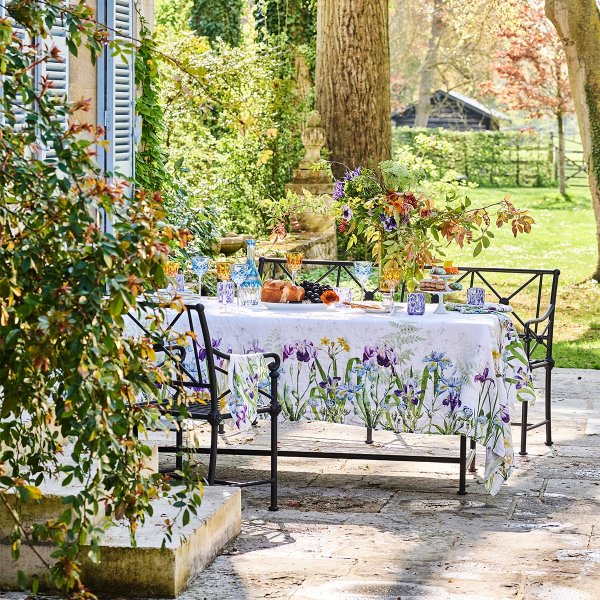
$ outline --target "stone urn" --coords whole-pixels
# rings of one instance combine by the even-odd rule
[[[321,161],[321,151],[326,142],[326,132],[321,126],[321,118],[318,111],[312,111],[308,116],[304,126],[301,139],[305,149],[305,154],[298,167],[294,172],[293,181],[285,187],[300,196],[304,195],[302,190],[307,190],[314,196],[331,194],[333,190],[333,182],[329,172],[322,169],[315,169],[314,165]],[[301,231],[316,233],[331,233],[335,230],[334,225],[334,220],[326,214],[307,212],[295,214]]]
[[[244,247],[247,236],[240,234],[229,232],[226,237],[221,238],[218,253],[224,254],[226,256],[231,256]]]

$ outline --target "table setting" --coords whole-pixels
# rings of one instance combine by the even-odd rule
[[[272,351],[281,356],[279,395],[283,417],[291,421],[310,419],[409,433],[466,436],[486,448],[484,483],[489,494],[496,494],[512,472],[514,451],[510,422],[516,403],[536,401],[528,359],[507,306],[486,302],[484,288],[465,289],[455,281],[461,270],[443,256],[447,244],[475,244],[475,255],[491,243],[489,207],[473,210],[467,198],[458,194],[447,200],[446,208],[436,208],[430,196],[398,190],[398,175],[382,163],[383,183],[374,172],[358,168],[336,183],[333,199],[339,209],[339,232],[348,236],[349,250],[361,235],[371,243],[374,259],[351,262],[354,286],[329,285],[323,280],[311,281],[309,270],[303,277],[303,254],[289,251],[281,266],[284,279],[262,279],[256,267],[256,242],[248,239],[246,262],[217,258],[217,298],[206,298],[195,292],[181,292],[184,304],[202,303],[210,329],[212,347],[228,354],[250,356]],[[528,231],[533,220],[506,200],[499,203],[495,217],[496,226],[511,222],[514,231]],[[381,301],[364,301],[367,286],[376,278]],[[206,257],[191,258],[193,270],[201,279],[206,270]],[[395,293],[401,286],[408,291],[407,303],[395,303]],[[238,398],[257,398],[241,389],[231,394]],[[253,370],[252,386],[267,374]],[[238,426],[249,426],[248,420],[238,419]],[[456,302],[456,295],[466,296],[466,302]],[[241,404],[236,410],[253,413]],[[459,206],[447,207],[452,200]]]

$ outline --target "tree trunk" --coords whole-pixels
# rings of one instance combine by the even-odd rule
[[[390,61],[389,54],[388,0],[318,0],[316,109],[321,113],[323,127],[326,131],[333,171],[337,177],[342,176],[347,167],[354,168],[360,165],[376,167],[380,162],[391,157]]]
[[[559,190],[561,195],[566,196],[566,185],[565,162],[566,162],[565,155],[565,143],[564,120],[564,115],[561,113],[557,114],[558,136],[558,153],[557,157],[558,165],[558,174]]]
[[[566,55],[571,88],[575,104],[588,173],[596,224],[597,236],[598,259],[593,278],[600,281],[600,96],[600,12],[595,0],[546,0],[546,14],[554,24],[562,40]]]
[[[426,56],[420,72],[419,92],[414,125],[416,127],[427,127],[431,111],[431,97],[435,81],[435,71],[438,61],[438,50],[441,37],[443,33],[443,4],[444,0],[434,0],[431,29]]]

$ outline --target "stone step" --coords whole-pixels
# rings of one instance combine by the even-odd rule
[[[207,486],[197,515],[185,526],[181,526],[179,509],[173,507],[166,498],[152,502],[154,513],[136,533],[136,547],[131,547],[128,527],[121,525],[114,525],[108,528],[101,542],[101,562],[95,565],[85,558],[82,568],[82,579],[102,597],[110,596],[133,597],[176,597],[192,578],[203,570],[230,540],[239,534],[241,527],[241,492],[239,488],[224,486]],[[17,571],[21,570],[30,577],[37,573],[43,579],[39,561],[30,549],[23,545],[19,562],[12,562],[9,543],[0,543],[0,564],[5,565],[0,571],[0,589],[19,589],[17,582]],[[171,541],[165,540],[164,519],[178,520],[178,524],[174,527]],[[35,548],[47,559],[53,549],[49,545]]]

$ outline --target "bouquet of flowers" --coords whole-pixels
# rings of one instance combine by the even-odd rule
[[[336,182],[333,195],[336,216],[339,220],[338,231],[348,237],[347,249],[351,249],[360,239],[372,248],[373,255],[381,267],[392,264],[403,269],[405,281],[411,286],[422,277],[424,267],[440,261],[436,257],[444,254],[443,248],[454,243],[461,247],[472,243],[475,256],[490,245],[493,238],[492,224],[499,228],[510,222],[515,237],[520,233],[530,233],[534,220],[527,211],[517,209],[507,198],[485,207],[474,207],[467,195],[470,187],[448,178],[427,185],[427,165],[421,166],[414,159],[410,165],[397,161],[386,161],[380,164],[379,171],[363,168],[347,171],[344,178]]]

